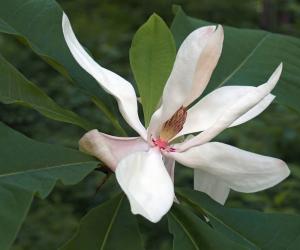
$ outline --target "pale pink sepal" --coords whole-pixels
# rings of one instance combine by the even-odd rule
[[[122,159],[130,154],[135,152],[146,151],[149,149],[149,145],[140,137],[118,137],[109,135],[102,133],[95,129],[88,132],[81,138],[79,142],[79,146],[80,150],[91,155],[96,157],[103,162],[114,172],[117,166],[121,159]]]

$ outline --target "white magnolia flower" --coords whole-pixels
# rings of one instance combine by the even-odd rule
[[[152,222],[158,222],[171,207],[175,197],[173,181],[175,161],[195,169],[194,180],[195,189],[206,193],[212,198],[223,205],[231,189],[242,192],[256,192],[274,186],[288,176],[290,172],[286,164],[281,160],[245,151],[222,143],[210,141],[226,128],[241,124],[255,117],[265,110],[275,97],[270,93],[278,81],[282,71],[282,63],[278,66],[267,82],[257,87],[247,86],[227,86],[218,88],[204,97],[189,109],[189,105],[202,94],[208,82],[221,54],[223,41],[223,26],[209,26],[200,28],[192,32],[184,41],[178,51],[172,71],[165,86],[160,107],[153,115],[147,130],[141,123],[138,116],[137,99],[134,89],[130,83],[118,75],[100,66],[86,52],[77,40],[73,32],[67,16],[63,15],[62,26],[66,42],[74,58],[90,75],[94,77],[103,89],[116,98],[121,113],[129,125],[138,133],[140,137],[121,138],[102,133],[97,130],[90,131],[83,136],[79,142],[81,150],[98,158],[114,171],[121,187],[128,197],[133,213],[142,215]],[[171,143],[176,137],[201,131],[201,133],[179,144]]]

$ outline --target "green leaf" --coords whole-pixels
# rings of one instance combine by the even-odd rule
[[[135,216],[131,214],[129,204],[123,193],[93,209],[82,219],[76,235],[65,245],[60,250],[80,250],[84,249],[93,250],[101,250],[105,249],[109,250],[114,249],[122,249],[139,250],[144,249]]]
[[[188,204],[200,213],[204,212],[209,219],[214,229],[230,239],[245,246],[249,249],[277,250],[282,249],[296,250],[299,249],[300,241],[300,216],[276,213],[263,213],[252,210],[228,208],[222,206],[211,199],[206,195],[200,192],[187,189],[177,189],[177,195],[179,200]]]
[[[275,69],[280,62],[283,62],[283,73],[279,82],[274,91],[277,101],[281,104],[286,105],[300,113],[300,104],[299,100],[300,90],[300,77],[299,73],[300,61],[300,40],[293,37],[272,33],[260,30],[240,29],[227,26],[224,26],[224,44],[221,58],[208,86],[207,92],[224,85],[249,85],[256,86],[265,82]],[[171,29],[178,47],[186,36],[192,31],[197,28],[211,24],[211,23],[186,16],[181,9],[176,7],[176,15],[173,21]]]
[[[12,244],[28,212],[33,199],[34,193],[30,191],[8,184],[0,182],[0,228],[1,232],[0,237],[0,249],[8,250]]]
[[[24,77],[17,69],[10,64],[0,55],[0,101],[6,104],[13,104],[11,103],[23,104],[32,108],[36,110],[47,117],[51,119],[68,123],[74,124],[88,130],[95,128],[96,126],[91,123],[80,117],[76,114],[68,110],[62,108],[58,105],[39,88],[31,82]]]
[[[170,231],[174,236],[173,246],[173,250],[182,250],[180,249],[191,250],[195,249],[198,250],[202,249],[209,250],[220,250],[218,249],[227,250],[241,250],[246,249],[241,245],[225,237],[220,233],[214,230],[206,223],[182,205],[174,205],[168,216],[169,222],[169,227]]]
[[[72,185],[77,183],[97,167],[98,163],[95,159],[76,150],[69,149],[61,146],[42,143],[34,141],[11,129],[2,123],[0,123],[0,184],[0,249],[3,250],[9,249],[29,209],[34,194],[37,193],[44,199],[51,191],[57,181],[61,181],[64,185]]]
[[[68,78],[73,80],[78,87],[90,96],[99,98],[106,103],[108,111],[112,109],[113,98],[99,88],[99,84],[87,73],[80,67],[71,54],[65,42],[62,30],[62,9],[55,0],[31,1],[33,0],[0,0],[0,32],[14,35],[22,38],[32,49],[36,53],[57,70]]]
[[[139,91],[143,108],[146,126],[148,125],[152,114],[156,110],[166,82],[172,69],[176,53],[175,43],[171,32],[163,20],[158,15],[153,14],[148,20],[136,33],[134,37],[130,51],[130,63]]]

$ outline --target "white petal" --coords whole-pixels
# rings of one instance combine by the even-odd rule
[[[277,83],[281,74],[282,70],[282,64],[280,64],[266,83],[263,84],[250,90],[249,93],[229,107],[209,128],[201,133],[190,140],[181,144],[177,150],[179,151],[183,151],[194,146],[203,144],[211,140],[221,132],[228,127],[235,121],[243,115],[249,111],[265,98],[273,89]]]
[[[173,204],[174,194],[174,187],[171,179],[164,165],[161,154],[155,147],[146,152],[140,152],[132,154],[122,160],[118,165],[116,171],[116,177],[121,187],[126,194],[129,200],[133,214],[140,214],[152,222],[158,222],[169,210]]]
[[[269,94],[266,96],[258,103],[248,111],[241,116],[232,123],[229,127],[233,127],[244,123],[254,118],[263,112],[272,102],[275,98],[275,96],[271,94]]]
[[[171,158],[164,157],[163,162],[164,160],[164,164],[166,168],[166,169],[170,176],[173,183],[174,183],[174,178],[175,164],[175,160]]]
[[[187,111],[187,118],[183,128],[180,132],[176,137],[205,130],[212,126],[224,112],[241,99],[257,87],[245,86],[226,86],[217,89],[207,95],[203,98],[196,104]],[[276,96],[269,94],[257,104],[247,112],[240,117],[231,124],[230,127],[234,126],[239,125],[252,119],[258,115],[266,109]]]
[[[149,132],[157,137],[157,133],[162,124],[170,118],[180,107],[188,102],[194,97],[190,95],[192,91],[196,95],[200,95],[207,84],[213,69],[219,57],[221,46],[222,48],[223,32],[221,25],[215,32],[215,26],[206,26],[198,29],[192,32],[183,42],[178,51],[172,71],[164,89],[162,99],[162,105],[152,118],[149,127]]]
[[[142,151],[148,151],[149,147],[145,140],[140,137],[118,137],[112,136],[102,133],[95,129],[88,132],[81,138],[79,142],[79,146],[80,150],[96,157],[106,164],[111,170],[115,171],[116,167],[120,160],[132,153]]]
[[[223,205],[225,202],[229,194],[230,190],[228,184],[223,181],[215,176],[210,174],[207,172],[203,171],[200,169],[194,169],[194,188],[195,190],[203,192],[210,196],[211,198]]]
[[[191,148],[185,152],[177,153],[168,153],[167,157],[171,157],[182,164],[194,168],[198,168],[218,178],[227,184],[231,188],[237,191],[244,192],[254,192],[269,188],[277,184],[287,177],[290,172],[288,167],[282,160],[249,152],[222,143],[212,142]]]
[[[185,101],[183,105],[186,107],[199,97],[203,92],[207,85],[222,53],[223,42],[224,38],[224,33],[223,28],[220,24],[215,32],[209,38],[206,45],[198,59],[194,76],[192,89]]]
[[[70,23],[67,16],[63,13],[62,23],[62,27],[65,40],[73,56],[80,66],[85,70],[92,76],[94,77],[104,90],[115,97],[118,103],[119,109],[122,115],[126,121],[135,131],[141,135],[141,137],[146,138],[146,131],[139,119],[138,114],[137,100],[136,95],[134,89],[130,83],[115,73],[104,68],[94,61],[88,53],[84,49],[78,41],[73,31]]]

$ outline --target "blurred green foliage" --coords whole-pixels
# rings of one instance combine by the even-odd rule
[[[59,2],[67,13],[80,40],[104,66],[133,81],[129,65],[128,53],[133,35],[152,13],[156,12],[170,24],[172,20],[172,4],[180,4],[190,16],[238,27],[253,28],[261,28],[272,31],[284,33],[300,37],[300,0],[249,0],[245,1],[235,0],[220,1],[216,0],[190,0],[166,1],[156,0],[150,1],[130,0],[126,1],[116,0],[76,0],[60,0]],[[254,194],[242,194],[232,192],[227,205],[235,207],[253,208],[265,211],[280,211],[292,213],[300,213],[300,163],[300,124],[298,114],[274,103],[266,112],[254,120],[237,128],[229,129],[220,136],[220,140],[250,151],[277,157],[287,161],[292,170],[292,176],[281,184],[267,191]],[[95,173],[76,187],[64,187],[59,184],[48,200],[36,199],[12,250],[53,250],[72,235],[78,221],[87,210],[104,199],[104,195],[109,188],[105,187],[95,197],[95,191],[103,175]],[[0,36],[0,52],[27,77],[43,89],[55,100],[64,107],[69,108],[87,118],[92,117],[103,131],[110,133],[114,133],[107,120],[103,119],[100,113],[92,102],[53,69],[18,41],[8,36]],[[84,131],[71,125],[56,122],[46,119],[34,111],[15,105],[8,106],[0,105],[0,116],[3,121],[13,128],[33,138],[46,142],[63,144],[72,147],[77,147],[77,142]],[[192,185],[192,171],[179,166],[176,170],[176,185]],[[116,188],[116,184],[112,181],[108,186]]]

